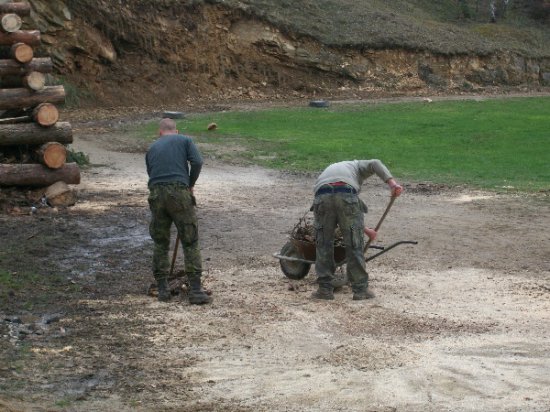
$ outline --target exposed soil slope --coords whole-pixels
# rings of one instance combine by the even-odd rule
[[[27,25],[38,27],[44,34],[45,52],[52,55],[70,93],[70,103],[91,102],[115,105],[159,105],[164,102],[174,105],[200,98],[219,99],[245,98],[249,99],[330,96],[362,97],[380,93],[424,93],[427,89],[459,92],[501,87],[538,89],[550,85],[550,26],[530,21],[520,9],[511,9],[508,19],[497,24],[457,20],[457,2],[446,2],[444,6],[429,6],[420,1],[387,3],[378,1],[295,1],[287,2],[199,0],[127,1],[115,2],[100,0],[30,0],[36,10]]]

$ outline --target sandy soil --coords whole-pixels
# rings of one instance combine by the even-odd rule
[[[406,182],[406,193],[396,202],[382,228],[377,243],[386,245],[401,240],[417,240],[419,245],[398,247],[368,264],[375,299],[356,303],[345,286],[330,303],[310,300],[314,287],[314,266],[305,280],[289,283],[272,254],[279,251],[293,226],[310,206],[313,177],[287,174],[258,168],[227,165],[208,159],[196,189],[206,284],[213,292],[214,303],[203,307],[191,306],[181,297],[164,305],[144,293],[152,279],[149,266],[153,248],[147,229],[149,215],[143,154],[102,148],[111,135],[78,134],[74,148],[88,153],[96,166],[83,172],[79,204],[54,218],[58,228],[75,234],[78,240],[64,245],[57,269],[82,288],[77,301],[66,295],[67,302],[59,302],[60,319],[40,334],[18,340],[12,324],[3,323],[1,339],[15,347],[26,345],[28,357],[0,368],[4,394],[0,394],[0,410],[145,411],[550,411],[550,204],[547,195],[499,194]],[[373,178],[361,196],[371,208],[366,222],[373,227],[388,203],[388,192]],[[22,229],[21,237],[36,232],[41,223],[35,220],[31,229]],[[31,217],[19,217],[18,227],[27,227]]]

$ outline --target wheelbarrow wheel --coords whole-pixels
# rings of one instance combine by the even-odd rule
[[[297,280],[303,279],[308,273],[310,269],[311,265],[310,263],[300,262],[280,259],[280,263],[281,269],[285,276],[290,279]],[[290,257],[301,259],[304,258],[296,247],[290,241],[285,244],[281,250],[280,255]]]

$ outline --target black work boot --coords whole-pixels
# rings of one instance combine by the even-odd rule
[[[318,290],[314,292],[311,296],[313,299],[328,300],[333,300],[334,298],[333,287],[330,281],[327,285],[327,283],[319,283],[319,285]]]
[[[158,300],[162,302],[166,302],[170,301],[171,297],[171,292],[170,292],[168,283],[167,278],[157,279],[158,296]]]
[[[362,300],[371,299],[375,297],[375,294],[367,288],[360,288],[362,289],[354,290],[353,299],[354,300]]]
[[[188,276],[190,287],[188,294],[189,302],[191,304],[206,304],[211,303],[212,299],[202,288],[201,283],[201,273],[197,274],[189,274]]]

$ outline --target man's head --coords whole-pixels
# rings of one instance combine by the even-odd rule
[[[161,136],[165,135],[178,134],[176,123],[173,119],[168,118],[164,118],[160,121],[159,128],[159,135]]]

